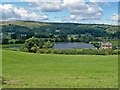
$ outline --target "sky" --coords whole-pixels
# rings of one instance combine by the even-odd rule
[[[117,25],[120,20],[120,15],[118,12],[118,1],[120,0],[114,0],[114,2],[111,0],[112,1],[104,0],[17,0],[15,3],[15,0],[5,0],[1,2],[0,3],[0,16],[1,16],[0,20],[4,21],[13,20],[24,20],[31,21],[48,22],[53,22],[68,23],[66,22],[75,23],[79,23],[96,24],[104,24]]]

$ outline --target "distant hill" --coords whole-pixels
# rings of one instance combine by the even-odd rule
[[[56,23],[44,22],[26,21],[5,21],[0,23],[0,35],[4,38],[2,38],[5,43],[24,43],[26,39],[30,38],[34,36],[34,37],[41,38],[52,41],[53,42],[87,42],[85,43],[93,42],[98,41],[96,42],[103,41],[117,41],[118,38],[120,38],[120,30],[118,30],[119,26],[112,25],[100,24],[91,24],[73,23]]]
[[[0,23],[0,26],[3,26],[14,25],[27,27],[31,29],[43,27],[54,27],[52,28],[57,27],[59,27],[55,29],[62,29],[62,27],[70,28],[74,27],[75,30],[75,26],[77,28],[94,28],[103,29],[107,32],[109,33],[113,33],[118,31],[118,26],[117,25],[113,25],[101,24],[87,24],[73,23],[56,23],[44,22],[30,21],[4,21]]]
[[[35,28],[43,26],[48,26],[50,24],[41,22],[29,21],[5,21],[3,22],[2,23],[0,26],[14,24],[12,25],[25,26],[31,28]]]

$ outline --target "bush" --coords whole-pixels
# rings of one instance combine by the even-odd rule
[[[98,55],[108,55],[108,52],[104,50],[99,50]]]
[[[53,47],[53,44],[49,41],[45,41],[41,39],[32,37],[32,38],[27,39],[24,44],[24,45],[21,50],[24,51],[33,52],[34,53],[38,52],[45,53],[50,53],[50,51],[46,51],[44,50],[44,52],[38,51],[39,49],[48,49]]]
[[[9,44],[14,44],[14,42],[12,41],[10,41]]]
[[[40,49],[36,52],[38,53],[47,54],[60,54],[73,55],[109,55],[118,54],[118,51],[114,51],[114,52],[111,50],[104,50],[90,49]],[[120,54],[120,51],[119,52]]]
[[[25,42],[21,40],[17,40],[16,42],[15,40],[15,44],[20,44]]]
[[[114,49],[113,54],[118,55],[120,55],[120,50],[115,50]]]
[[[9,40],[7,38],[3,38],[2,40],[2,44],[9,44]]]

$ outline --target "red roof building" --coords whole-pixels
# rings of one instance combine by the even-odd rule
[[[112,49],[112,43],[106,42],[108,43],[102,43],[101,45],[101,49]]]

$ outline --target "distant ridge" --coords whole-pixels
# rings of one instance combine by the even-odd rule
[[[36,23],[40,23],[53,24],[72,24],[85,25],[104,25],[113,26],[117,26],[119,25],[115,25],[105,24],[97,24],[95,23],[91,24],[93,23],[88,24],[84,23],[79,23],[75,22],[77,23],[73,22],[74,23],[70,22],[45,22],[39,21],[27,20],[12,20],[10,21],[0,21],[0,22],[4,23],[5,22],[10,22],[8,23],[15,22],[29,22]]]

